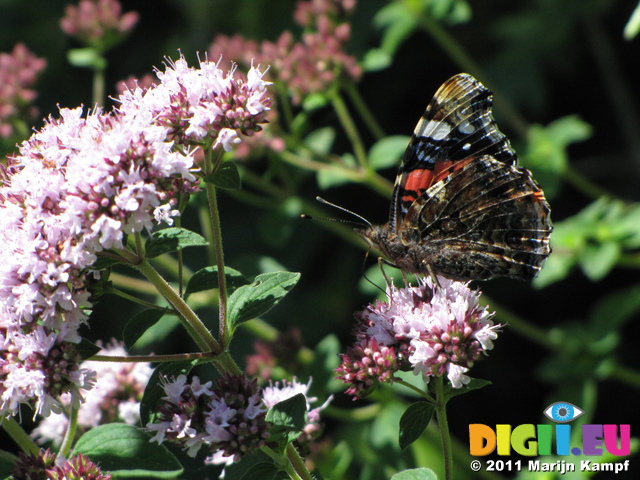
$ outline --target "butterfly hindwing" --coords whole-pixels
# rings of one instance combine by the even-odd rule
[[[470,158],[460,162],[462,166],[454,174],[438,182],[413,202],[397,237],[402,243],[418,233],[421,241],[413,248],[426,264],[430,264],[435,272],[454,279],[487,279],[497,276],[504,276],[522,279],[533,279],[549,253],[549,236],[551,232],[549,209],[542,192],[526,170],[502,163],[490,156]]]

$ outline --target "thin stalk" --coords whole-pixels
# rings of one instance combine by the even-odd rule
[[[437,399],[435,399],[430,395],[426,392],[411,384],[401,379],[398,378],[393,382],[402,385],[407,388],[408,388],[424,398],[433,405],[437,405]]]
[[[23,452],[37,455],[40,449],[36,443],[33,440],[15,420],[13,417],[5,417],[0,421],[3,428],[17,445],[20,447]]]
[[[446,406],[447,400],[444,393],[444,376],[440,376],[435,379],[435,393],[436,399],[435,410],[441,437],[445,475],[445,480],[452,480],[452,476],[453,460],[451,439],[446,411]]]
[[[206,352],[222,353],[222,349],[220,345],[195,313],[184,300],[151,265],[145,258],[139,264],[134,266],[138,270],[153,284],[161,295],[180,313],[179,318],[183,325],[201,349]]]
[[[206,191],[208,202],[211,227],[213,232],[212,238],[213,242],[212,246],[216,261],[219,291],[219,340],[223,350],[227,342],[228,333],[227,316],[227,294],[226,279],[224,265],[224,259],[221,230],[219,211],[217,199],[216,188],[212,183],[206,182]],[[211,164],[213,152],[211,149],[207,154],[207,158],[205,162],[205,168],[208,170],[213,168]]]
[[[92,87],[93,93],[93,104],[95,105],[102,106],[104,103],[105,89],[105,70],[100,68],[93,68],[93,83]]]
[[[305,480],[312,480],[313,478],[311,474],[308,470],[303,460],[293,445],[294,444],[289,443],[286,448],[285,452],[288,459],[300,479]]]
[[[218,354],[214,352],[191,352],[193,353],[161,355],[139,355],[119,356],[95,355],[89,360],[117,363],[148,362],[160,363],[167,362],[199,360],[206,361],[210,360],[220,373],[235,375],[242,375],[243,373],[229,354],[225,352]]]
[[[268,447],[262,447],[261,450],[264,453],[269,457],[286,472],[289,477],[293,480],[302,480],[300,476],[296,472],[292,465],[278,453],[277,453]]]
[[[367,126],[377,141],[385,137],[385,133],[370,110],[354,83],[349,82],[344,85],[346,93],[348,94],[349,98],[360,116]]]
[[[113,287],[107,292],[113,294],[125,299],[143,306],[150,309],[164,310],[165,307],[163,307],[152,302],[147,301],[126,293],[114,287]]]
[[[360,137],[359,133],[344,101],[337,90],[331,97],[332,105],[344,130],[352,145],[353,150],[358,163],[362,168],[366,169],[367,163],[367,157],[363,142]]]
[[[67,429],[60,448],[60,452],[63,456],[67,457],[72,448],[76,433],[78,424],[78,414],[79,408],[74,408],[72,405],[68,421]]]

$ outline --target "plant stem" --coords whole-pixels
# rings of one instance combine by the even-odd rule
[[[363,142],[362,141],[352,118],[344,101],[337,91],[331,96],[333,107],[337,115],[339,120],[345,131],[352,145],[355,156],[360,166],[366,169],[367,157]]]
[[[452,473],[453,461],[451,440],[446,411],[446,406],[447,400],[444,393],[444,376],[440,376],[435,379],[435,393],[436,399],[435,410],[441,437],[443,451],[443,455],[445,475],[445,480],[452,480]]]
[[[210,351],[218,354],[222,353],[222,348],[199,318],[184,300],[149,263],[145,258],[140,263],[133,266],[138,270],[151,282],[162,296],[173,305],[176,310],[180,313],[180,321],[201,349],[206,352]]]
[[[95,105],[102,106],[104,103],[105,81],[105,70],[102,68],[93,68],[93,83],[92,87],[93,93],[93,104]]]
[[[360,94],[360,93],[353,83],[350,82],[345,84],[345,89],[351,101],[361,117],[377,141],[385,137],[385,133],[370,110]]]
[[[72,448],[75,437],[76,432],[78,423],[78,414],[79,408],[74,408],[72,405],[71,410],[69,417],[67,428],[60,448],[60,452],[63,456],[67,457]]]
[[[37,455],[40,449],[24,430],[15,420],[13,417],[3,417],[1,423],[1,424],[4,429],[19,447],[26,453],[30,453],[34,455]]]
[[[299,477],[304,480],[312,480],[312,477],[305,464],[303,460],[293,445],[294,444],[289,443],[286,448],[285,452],[289,461],[295,470],[295,471]]]
[[[213,233],[213,248],[217,269],[219,296],[219,341],[223,351],[228,342],[228,334],[229,328],[227,324],[227,293],[225,272],[220,220],[218,205],[217,201],[216,186],[207,181],[206,186],[206,190],[209,207],[209,211],[211,226]],[[205,163],[205,169],[209,170],[213,168],[212,163],[213,150],[209,150]]]

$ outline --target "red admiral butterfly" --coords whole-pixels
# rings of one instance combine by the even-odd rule
[[[395,184],[388,223],[356,229],[371,245],[379,249],[391,263],[403,271],[418,274],[437,274],[455,280],[485,280],[500,276],[526,280],[534,278],[550,253],[549,238],[552,228],[549,216],[550,209],[540,188],[527,170],[516,166],[517,157],[508,140],[498,129],[491,112],[493,94],[469,74],[460,74],[451,78],[439,88],[418,124],[403,156]]]

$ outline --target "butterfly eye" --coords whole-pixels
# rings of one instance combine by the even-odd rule
[[[544,414],[552,421],[560,423],[565,423],[576,419],[584,413],[579,407],[567,402],[556,402],[547,407],[544,411]]]

